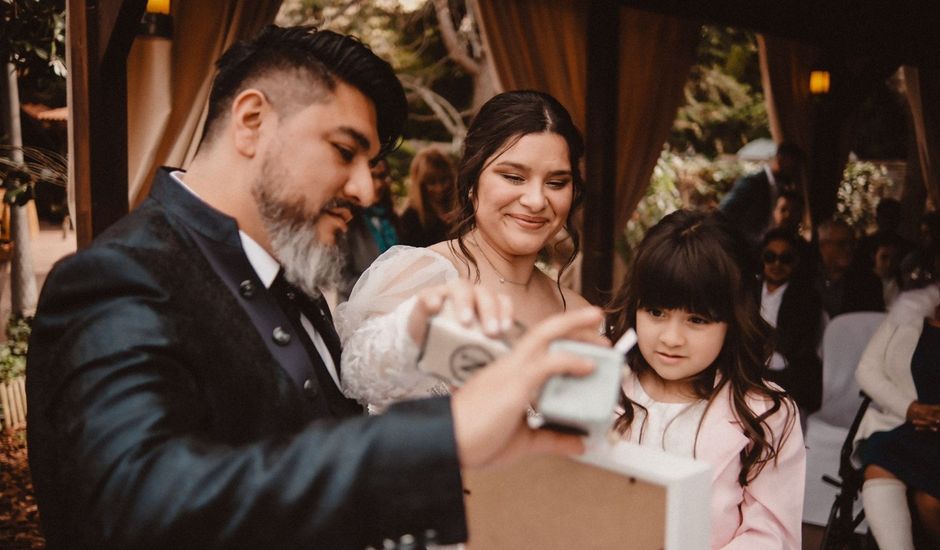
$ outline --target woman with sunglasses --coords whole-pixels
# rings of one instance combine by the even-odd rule
[[[768,366],[767,378],[782,386],[796,401],[801,413],[801,424],[805,424],[806,415],[820,408],[822,388],[822,363],[817,353],[822,331],[822,305],[820,296],[805,277],[799,276],[800,261],[798,235],[783,228],[770,230],[764,237],[761,248],[762,280],[760,301],[762,318],[776,328],[774,352]]]

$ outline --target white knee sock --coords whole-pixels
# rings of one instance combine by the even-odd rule
[[[912,531],[912,521],[906,495],[906,486],[900,480],[887,478],[877,478],[865,481],[863,485],[862,498],[866,518],[879,548],[883,550],[914,550]]]

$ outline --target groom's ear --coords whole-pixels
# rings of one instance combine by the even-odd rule
[[[240,92],[232,102],[230,113],[231,121],[229,127],[234,147],[240,155],[251,158],[256,156],[266,134],[276,129],[279,120],[272,106],[263,92],[255,88],[250,88]]]

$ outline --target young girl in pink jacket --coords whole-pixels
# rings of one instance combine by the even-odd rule
[[[764,382],[765,365],[772,352],[772,330],[762,319],[752,286],[758,284],[746,242],[721,215],[678,210],[651,229],[637,249],[631,269],[611,308],[610,336],[614,340],[630,328],[635,328],[639,342],[628,357],[630,369],[623,386],[623,410],[614,427],[626,440],[709,462],[712,467],[711,548],[772,549],[799,549],[805,469],[805,453],[795,405],[782,389]]]

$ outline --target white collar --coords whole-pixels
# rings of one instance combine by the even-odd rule
[[[239,235],[243,250],[253,269],[266,288],[270,288],[280,269],[280,265],[274,257],[269,254],[266,250],[247,234],[239,228]],[[185,190],[201,200],[201,197],[182,180],[183,171],[170,171],[170,176]]]
[[[763,168],[766,174],[771,188],[776,188],[777,184],[775,177],[771,169],[769,164],[764,164]]]

